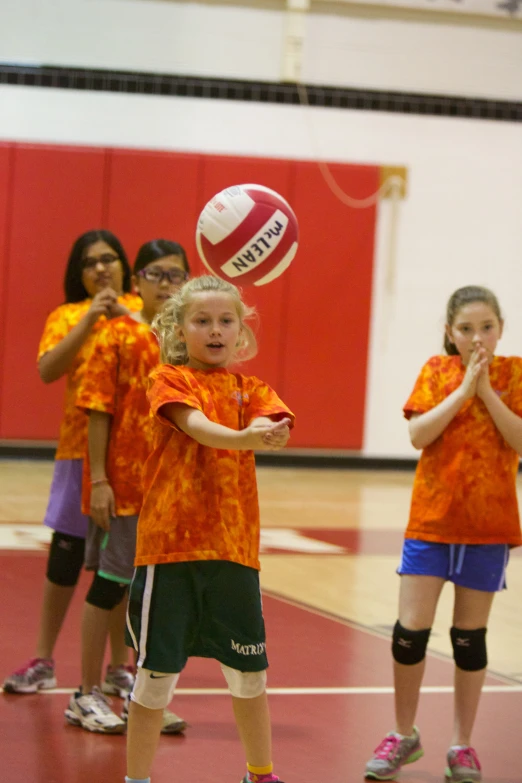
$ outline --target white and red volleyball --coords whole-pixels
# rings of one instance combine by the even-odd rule
[[[261,286],[273,281],[287,269],[295,256],[298,245],[298,225],[296,216],[287,201],[275,191],[257,184],[244,184],[226,188],[216,195],[206,204],[199,217],[196,232],[197,249],[204,264],[212,274],[236,284]]]

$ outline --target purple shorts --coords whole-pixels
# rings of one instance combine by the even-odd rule
[[[83,460],[79,459],[71,460],[56,460],[54,464],[54,470],[47,510],[44,519],[44,524],[56,531],[85,539],[88,527],[88,516],[81,513],[82,480]]]

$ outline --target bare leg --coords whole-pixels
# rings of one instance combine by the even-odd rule
[[[120,604],[113,609],[110,613],[109,622],[109,628],[111,651],[111,666],[115,667],[122,665],[126,665],[128,661],[128,648],[125,642],[125,634],[126,616],[128,600],[128,595],[126,594]]]
[[[413,631],[431,628],[435,615],[437,605],[444,583],[442,578],[428,576],[402,575],[401,580],[399,602],[399,621],[403,627]],[[396,732],[408,736],[412,735],[418,704],[421,685],[425,667],[425,661],[412,665],[405,665],[394,661],[395,706],[396,716]]]
[[[419,700],[421,686],[425,668],[425,659],[420,663],[409,666],[401,664],[396,661],[393,662],[394,670],[394,691],[396,722],[396,732],[405,736],[412,736]]]
[[[61,629],[76,586],[64,586],[58,585],[46,579],[44,586],[43,599],[40,620],[39,634],[36,649],[36,656],[42,658],[52,658],[55,645]]]
[[[482,689],[486,673],[485,669],[475,672],[466,672],[455,666],[455,706],[454,729],[452,745],[462,745],[469,746],[471,742],[471,735],[475,720]]]
[[[455,667],[455,689],[454,730],[452,744],[469,746],[471,742],[471,735],[477,712],[479,702],[486,673],[486,669],[472,672]],[[470,630],[487,627],[491,607],[493,602],[494,594],[462,587],[455,586],[455,603],[453,621],[454,626],[463,630]]]
[[[246,759],[249,764],[256,767],[265,767],[272,763],[271,728],[267,694],[265,692],[256,698],[247,699],[232,697],[233,708],[239,735],[246,755]]]
[[[101,682],[104,656],[110,620],[116,610],[108,611],[85,602],[83,611],[81,635],[82,639],[82,693],[90,693],[94,686],[100,686]]]
[[[150,777],[152,765],[159,741],[163,715],[163,709],[152,710],[131,701],[129,707],[129,712],[127,734],[127,774],[129,778],[144,779]]]

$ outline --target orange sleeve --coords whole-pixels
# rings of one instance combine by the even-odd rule
[[[41,339],[39,345],[37,358],[38,362],[43,355],[54,348],[84,316],[87,312],[91,303],[90,298],[82,302],[78,302],[61,305],[51,312],[46,321]],[[134,294],[128,293],[118,298],[119,302],[129,308],[130,311],[137,311],[141,309],[143,305],[141,298]],[[104,317],[101,317],[100,322],[106,321]]]
[[[114,415],[116,404],[116,397],[118,377],[119,355],[117,336],[111,323],[100,329],[95,338],[84,367],[83,377],[76,395],[76,407],[85,410],[94,410]]]
[[[66,306],[62,305],[51,312],[46,321],[41,339],[39,345],[37,359],[39,361],[43,355],[51,350],[60,343],[63,338],[67,335],[71,327],[66,317]]]
[[[282,401],[271,387],[265,383],[254,377],[251,377],[246,384],[247,400],[243,394],[245,400],[244,417],[244,422],[247,427],[253,419],[260,417],[270,417],[277,420],[287,417],[291,419],[291,427],[293,427],[295,422],[295,416],[290,410]]]
[[[176,367],[169,365],[162,365],[151,372],[149,389],[147,395],[152,412],[160,422],[177,429],[172,421],[161,414],[161,409],[165,404],[174,403],[182,403],[203,412],[203,406],[201,401],[195,393],[183,373]]]
[[[441,392],[439,380],[440,374],[441,357],[436,356],[431,358],[423,367],[417,379],[412,392],[403,409],[404,415],[408,420],[414,414],[421,414],[430,410],[440,403],[445,396]]]

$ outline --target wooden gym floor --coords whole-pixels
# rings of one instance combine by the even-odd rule
[[[395,620],[399,577],[395,573],[409,506],[412,472],[259,468],[259,479],[263,534],[262,580],[270,662],[269,677],[276,771],[288,783],[349,783],[362,780],[365,761],[393,723],[393,701],[389,637]],[[90,577],[83,575],[56,649],[58,689],[31,696],[0,695],[0,779],[10,783],[123,783],[125,738],[96,735],[64,724],[63,712],[71,691],[79,683],[79,617]],[[52,462],[0,459],[0,577],[2,604],[0,647],[0,680],[33,655],[49,533],[41,524],[51,478]],[[508,590],[496,597],[488,633],[490,669],[473,740],[483,765],[485,783],[522,783],[522,755],[518,756],[519,718],[522,711],[522,627],[519,614],[522,591],[522,557],[514,549],[508,571]],[[162,737],[152,783],[238,781],[243,773],[243,759],[221,673],[216,662],[193,659],[183,674],[171,707],[191,723],[184,737]],[[445,588],[430,642],[430,652],[418,719],[426,755],[399,775],[405,783],[442,783],[452,719],[452,666],[449,633],[452,594],[450,585]]]

